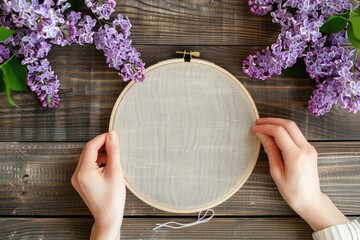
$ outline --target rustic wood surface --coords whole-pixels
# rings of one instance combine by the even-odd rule
[[[195,219],[193,218],[125,218],[122,227],[122,239],[184,239],[188,240],[193,239],[269,239],[274,236],[278,239],[311,239],[311,231],[304,221],[298,218],[274,218],[270,219],[258,218],[215,218],[206,224],[195,226],[191,228],[176,230],[162,230],[152,231],[156,224],[174,220],[187,223]],[[24,218],[4,218],[0,220],[0,237],[2,240],[23,239],[72,239],[89,239],[89,235],[92,223],[92,219],[88,218]],[[259,226],[264,230],[257,234]]]
[[[78,158],[82,149],[83,143],[0,143],[0,215],[23,216],[36,215],[40,216],[73,215],[80,215],[85,216],[90,214],[87,208],[71,185],[70,180],[76,166]],[[343,211],[349,215],[357,215],[360,211],[360,143],[356,142],[349,143],[339,142],[332,143],[313,143],[319,153],[319,171],[322,188],[339,207]],[[285,215],[290,216],[294,214],[282,199],[275,186],[268,171],[268,162],[265,154],[261,152],[256,166],[248,181],[232,198],[215,208],[216,216],[262,216]],[[125,216],[139,216],[158,215],[167,216],[172,214],[155,209],[143,203],[130,193],[128,193],[125,211]]]
[[[58,47],[53,47],[50,60],[55,71],[61,81],[61,88],[60,92],[61,104],[55,111],[43,109],[38,102],[35,96],[31,93],[14,93],[14,99],[21,108],[17,109],[8,106],[5,96],[1,93],[0,103],[1,141],[86,141],[100,133],[107,131],[112,108],[118,96],[126,84],[121,82],[116,72],[107,69],[103,55],[91,46],[73,46],[64,48]],[[163,60],[176,57],[175,50],[184,49],[194,49],[202,52],[202,58],[213,62],[231,72],[243,83],[254,99],[261,117],[272,116],[287,118],[296,121],[308,140],[330,140],[334,141],[345,140],[360,140],[360,114],[353,115],[338,107],[322,118],[316,118],[307,110],[306,106],[312,91],[313,82],[307,79],[292,78],[284,76],[274,78],[264,81],[248,78],[241,73],[241,62],[249,54],[261,49],[263,47],[229,46],[150,46],[141,45],[138,49],[142,52],[145,63],[149,66]]]
[[[0,93],[0,239],[88,239],[92,221],[89,211],[71,186],[70,181],[84,142],[107,130],[112,107],[126,83],[122,83],[116,72],[107,68],[104,56],[92,46],[72,46],[63,48],[53,47],[49,59],[61,82],[61,106],[55,110],[42,109],[33,93],[13,93],[14,99],[21,109],[8,106],[5,95]],[[261,117],[272,116],[293,119],[319,152],[319,169],[322,188],[342,211],[349,216],[360,216],[360,114],[350,114],[338,107],[321,119],[312,116],[306,108],[314,83],[307,78],[277,77],[264,81],[248,78],[242,73],[241,66],[246,56],[264,48],[273,42],[280,28],[272,23],[270,18],[254,16],[249,12],[247,1],[231,0],[213,0],[184,1],[172,0],[160,1],[118,1],[117,12],[128,16],[132,22],[133,43],[139,50],[145,63],[149,66],[163,60],[176,57],[175,50],[196,50],[201,52],[201,58],[215,63],[235,75],[246,87],[254,99]],[[150,231],[155,224],[171,220],[192,221],[196,215],[176,215],[157,210],[146,205],[129,193],[126,204],[123,239],[311,239],[311,230],[283,201],[269,174],[266,155],[262,152],[252,175],[242,189],[225,203],[215,208],[217,217],[209,223],[183,230],[163,230],[156,232]]]
[[[191,228],[176,230],[163,230],[151,231],[156,224],[168,221],[188,222],[194,220],[194,218],[125,218],[122,227],[122,235],[123,239],[161,239],[165,240],[174,239],[184,239],[188,240],[197,239],[212,239],[216,240],[221,239],[254,239],[261,240],[265,239],[294,240],[298,240],[311,239],[311,229],[303,220],[297,217],[292,217],[254,218],[221,218],[215,218],[205,224],[195,226]],[[89,239],[90,232],[93,221],[91,218],[2,218],[0,221],[0,237],[2,240],[25,239],[41,239],[68,240]],[[360,218],[349,218],[360,220]],[[258,230],[261,225],[261,231]]]

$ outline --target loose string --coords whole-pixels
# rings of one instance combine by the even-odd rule
[[[174,221],[164,223],[162,224],[156,224],[156,227],[152,229],[154,231],[159,229],[163,227],[174,229],[179,229],[189,227],[196,225],[205,223],[209,221],[214,217],[215,213],[215,211],[211,209],[207,209],[203,215],[202,216],[202,212],[204,212],[204,210],[198,213],[198,220],[194,222],[185,224],[184,223],[172,222]],[[208,217],[207,215],[210,213],[210,214]]]

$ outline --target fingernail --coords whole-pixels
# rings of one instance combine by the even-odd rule
[[[108,136],[110,141],[110,142],[115,143],[117,142],[117,136],[116,132],[113,131],[109,132]]]

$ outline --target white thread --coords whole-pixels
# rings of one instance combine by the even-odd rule
[[[171,221],[173,222],[168,222],[161,224],[156,224],[156,227],[152,229],[154,231],[159,229],[163,227],[174,229],[179,229],[189,227],[196,225],[205,223],[209,221],[214,217],[215,213],[216,212],[212,209],[209,209],[205,211],[204,215],[201,216],[201,214],[204,210],[198,213],[198,220],[195,222],[185,224]],[[211,216],[210,214],[207,218],[208,213],[211,213]]]

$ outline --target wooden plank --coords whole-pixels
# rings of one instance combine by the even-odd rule
[[[218,1],[211,1],[207,0],[195,1],[188,0],[182,1],[175,0],[159,1],[133,1],[118,1],[118,5],[116,9],[116,13],[121,13],[129,17],[133,26],[132,31],[133,41],[137,44],[155,44],[178,45],[269,45],[273,43],[280,32],[280,26],[273,24],[270,16],[263,17],[257,16],[251,13],[247,1],[230,0]]]
[[[207,223],[187,228],[177,230],[173,229],[161,229],[154,231],[151,230],[156,226],[156,223],[163,223],[169,221],[176,221],[186,223],[197,220],[195,218],[125,218],[121,230],[121,239],[185,239],[189,240],[196,239],[264,239],[289,240],[287,239],[297,240],[312,239],[311,235],[313,232],[309,226],[300,218],[221,218],[216,217]],[[0,238],[4,240],[31,239],[47,239],[51,240],[62,239],[72,240],[89,239],[91,228],[94,220],[87,218],[0,218]],[[360,217],[351,217],[350,219],[356,219],[360,222]]]
[[[195,221],[195,218],[125,218],[121,230],[121,238],[126,239],[223,239],[311,239],[312,231],[302,219],[296,218],[214,218],[210,222],[188,228],[176,230],[172,229],[161,229],[156,231],[152,231],[156,224],[171,221],[186,222],[184,223]],[[69,240],[74,239],[89,239],[89,237],[93,220],[88,218],[81,219],[67,218],[2,218],[0,221],[0,238],[5,240],[28,239],[65,239]]]
[[[29,218],[25,219],[9,218],[0,218],[0,239],[5,240],[13,240],[36,239],[40,240],[44,239],[48,240],[65,239],[69,240],[76,239],[89,239],[90,234],[93,220],[88,218],[82,219],[60,218]]]
[[[116,72],[108,69],[103,56],[91,46],[73,47],[64,48],[54,47],[50,58],[53,68],[61,80],[61,106],[55,110],[42,109],[35,96],[31,93],[13,93],[14,98],[21,108],[17,109],[7,103],[4,93],[0,93],[0,126],[1,132],[0,141],[86,141],[98,134],[107,131],[111,111],[116,99],[126,84],[121,82]],[[258,108],[261,117],[274,116],[292,119],[298,123],[308,140],[360,140],[360,115],[350,114],[341,109],[337,108],[322,118],[316,118],[307,110],[306,106],[312,91],[313,82],[307,79],[301,79],[284,77],[275,78],[264,81],[248,78],[241,73],[241,64],[248,54],[261,49],[263,47],[229,46],[219,46],[215,47],[203,46],[152,46],[138,45],[139,50],[143,53],[143,57],[148,66],[165,59],[176,57],[175,50],[184,49],[201,50],[204,59],[211,61],[223,67],[238,77],[252,95]]]
[[[81,199],[71,186],[70,180],[76,166],[83,144],[79,143],[5,143],[0,143],[0,215],[11,215],[15,216],[28,215],[50,216],[63,215],[91,215]],[[322,189],[345,214],[356,215],[360,213],[360,142],[334,142],[332,143],[313,143],[319,153],[319,169]],[[244,186],[229,200],[215,208],[218,216],[257,216],[266,215],[270,216],[283,215],[295,215],[281,197],[269,173],[266,155],[262,152],[251,176]],[[171,214],[150,207],[128,192],[125,211],[126,216],[167,216]]]

